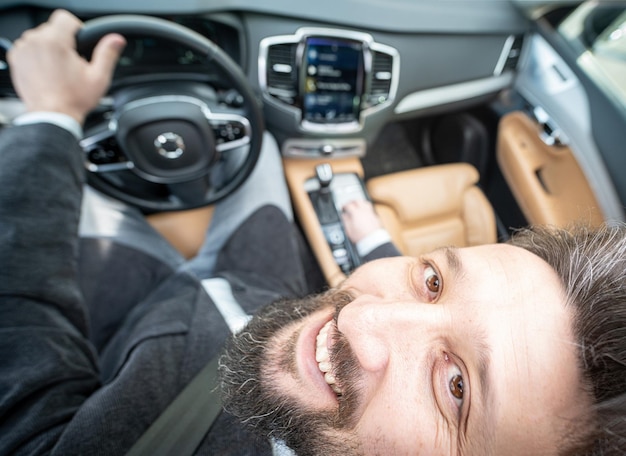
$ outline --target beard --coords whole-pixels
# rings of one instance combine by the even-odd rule
[[[322,412],[307,410],[295,399],[282,393],[275,385],[274,379],[282,375],[291,375],[295,370],[295,337],[291,337],[286,347],[275,350],[274,336],[287,326],[304,318],[317,310],[335,309],[335,322],[341,309],[351,301],[352,297],[346,292],[332,290],[323,294],[302,299],[279,301],[263,308],[242,331],[230,338],[220,359],[219,376],[225,410],[237,417],[260,436],[271,437],[284,442],[300,456],[315,455],[341,454],[345,456],[361,454],[356,438],[349,432],[355,423],[355,412],[359,404],[358,375],[358,364],[347,342],[339,332],[335,331],[330,357],[334,375],[342,391],[338,398],[339,407],[334,411]]]

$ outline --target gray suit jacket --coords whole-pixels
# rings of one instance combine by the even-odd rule
[[[219,351],[229,332],[224,320],[195,277],[185,272],[172,270],[148,255],[105,239],[79,240],[77,233],[84,173],[82,151],[70,133],[53,125],[41,124],[7,128],[0,132],[0,328],[0,454],[123,455],[193,377]],[[234,233],[217,260],[217,274],[228,279],[238,302],[251,314],[260,306],[281,297],[294,297],[308,293],[302,260],[302,246],[294,229],[277,208],[265,207],[257,212]],[[225,455],[261,455],[271,453],[267,441],[254,439],[231,417],[223,412],[201,445],[198,454]],[[394,253],[388,245],[377,252]]]

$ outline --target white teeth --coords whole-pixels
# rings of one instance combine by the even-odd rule
[[[321,370],[326,373],[330,372],[332,368],[331,363],[328,361],[321,361],[323,362],[318,362],[318,363],[320,370]]]
[[[319,335],[317,341],[316,360],[318,363],[323,361],[329,358],[329,353],[326,344],[326,340],[321,341],[319,337]]]
[[[332,320],[323,326],[317,336],[316,351],[316,358],[320,371],[324,374],[324,378],[326,382],[336,394],[343,394],[336,382],[335,376],[332,373],[332,366],[330,362],[330,357],[328,349],[328,344],[329,330],[333,323]]]

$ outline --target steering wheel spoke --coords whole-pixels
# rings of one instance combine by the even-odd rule
[[[134,168],[134,163],[128,159],[119,146],[115,138],[115,127],[109,122],[102,127],[95,131],[91,131],[79,142],[85,154],[85,165],[88,171],[95,173],[104,173],[127,170]]]
[[[213,130],[216,143],[216,151],[223,152],[243,146],[247,145],[251,142],[252,131],[248,119],[242,115],[231,114],[211,113],[207,118]]]

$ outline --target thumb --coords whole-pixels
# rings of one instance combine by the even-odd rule
[[[106,86],[101,88],[104,92],[109,83],[118,60],[126,44],[124,37],[118,34],[108,34],[102,38],[94,48],[90,65],[92,74],[97,75],[98,79],[102,78],[102,81]]]

